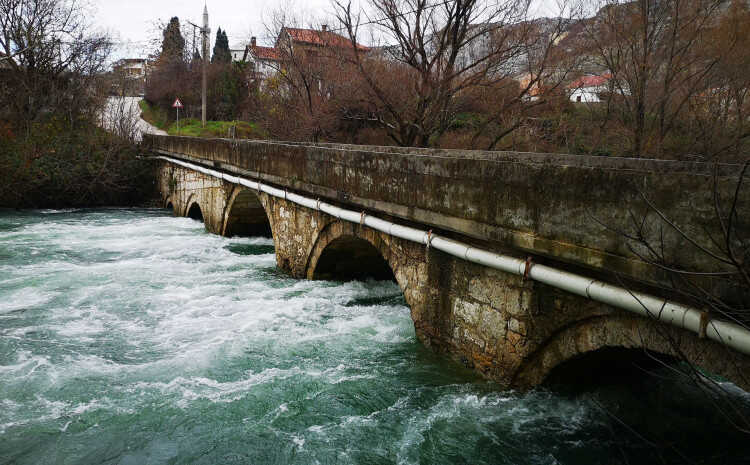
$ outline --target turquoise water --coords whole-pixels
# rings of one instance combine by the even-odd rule
[[[485,464],[750,463],[750,441],[709,411],[699,393],[664,376],[647,382],[564,393],[541,389],[526,393],[504,391],[450,361],[432,354],[418,343],[399,287],[389,282],[315,282],[291,279],[276,269],[272,240],[259,238],[227,239],[206,233],[201,224],[157,209],[0,212],[0,464],[211,464],[228,463]],[[748,395],[734,388],[737,409],[748,408]]]

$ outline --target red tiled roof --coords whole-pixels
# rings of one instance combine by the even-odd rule
[[[351,47],[351,40],[341,35],[328,31],[308,29],[292,28],[285,27],[284,29],[290,36],[293,41],[303,43],[324,46],[347,47]],[[357,48],[361,50],[367,50],[368,48],[357,43]]]
[[[568,87],[572,89],[594,87],[598,87],[604,84],[611,79],[611,75],[608,73],[601,76],[593,75],[582,76],[571,83]]]
[[[256,58],[261,59],[278,61],[282,60],[278,49],[270,47],[256,46],[251,46],[250,51]]]

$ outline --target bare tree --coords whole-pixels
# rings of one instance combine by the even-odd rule
[[[106,36],[92,32],[86,20],[85,12],[77,0],[0,0],[0,49],[6,56],[14,58],[5,61],[9,65],[5,73],[5,87],[13,91],[3,94],[4,104],[8,106],[16,121],[27,129],[45,113],[66,114],[69,124],[73,124],[80,113],[97,114],[97,109],[94,100],[99,97],[90,91],[104,67],[112,45]]]
[[[273,49],[279,60],[268,64],[276,71],[273,77],[264,76],[265,82],[259,86],[261,95],[260,102],[263,108],[259,115],[275,137],[317,141],[330,135],[337,124],[338,114],[333,89],[348,80],[342,73],[340,57],[341,49],[348,49],[348,40],[330,30],[320,21],[306,21],[298,15],[290,14],[285,8],[274,12],[265,27],[269,40],[274,40]]]
[[[149,167],[138,161],[132,139],[126,138],[133,130],[121,124],[114,135],[98,128],[105,105],[108,87],[102,77],[112,44],[106,36],[93,31],[86,19],[89,15],[85,5],[75,0],[0,0],[0,50],[8,58],[2,62],[2,85],[0,89],[1,124],[5,129],[0,140],[0,205],[12,207],[30,207],[72,205],[102,205],[135,204],[152,188],[148,175]]]
[[[540,22],[529,21],[529,2],[525,0],[504,0],[497,2],[477,0],[454,0],[439,2],[424,0],[373,0],[371,14],[353,12],[350,3],[335,2],[338,19],[354,44],[358,41],[361,26],[368,23],[387,45],[374,55],[353,47],[351,57],[364,84],[365,95],[375,109],[374,115],[381,126],[387,129],[391,138],[399,145],[427,146],[450,127],[455,118],[460,96],[475,88],[516,87],[509,93],[512,97],[488,114],[480,131],[501,120],[511,107],[523,107],[533,89],[538,89],[543,79],[554,75],[546,72],[552,46],[563,32],[566,22],[558,18],[550,28],[541,27]],[[380,79],[383,67],[398,69],[400,74],[408,78],[400,83],[401,92],[394,92],[388,81]],[[516,120],[491,139],[490,147],[494,147],[500,139],[520,126]],[[529,75],[527,84],[521,87],[513,78]],[[384,65],[378,62],[386,59],[390,64]]]
[[[683,119],[690,135],[691,153],[695,153],[709,161],[724,161],[741,162],[746,159],[750,145],[750,75],[747,71],[750,67],[750,5],[741,1],[733,1],[711,28],[701,46],[701,53],[712,54],[720,59],[707,78],[703,91],[694,96],[687,107]]]
[[[725,50],[708,50],[704,46],[724,4],[723,0],[641,0],[623,3],[618,0],[605,0],[592,5],[597,11],[594,17],[584,20],[584,36],[590,56],[611,75],[609,103],[622,124],[629,128],[632,138],[631,155],[639,156],[651,151],[660,156],[664,152],[666,139],[679,123],[694,96],[706,90],[707,79],[725,54],[732,53],[735,44],[729,44]]]

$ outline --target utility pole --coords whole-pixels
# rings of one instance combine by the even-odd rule
[[[205,128],[206,124],[207,100],[207,74],[209,55],[209,44],[210,32],[207,7],[208,6],[204,5],[203,20],[203,25],[200,27],[188,21],[189,24],[200,30],[202,41],[202,112],[202,127]]]
[[[208,64],[209,42],[209,36],[210,32],[209,27],[209,23],[207,5],[204,4],[203,21],[203,27],[201,31],[202,37],[203,54],[202,67],[202,127],[205,128],[206,124],[207,98],[207,70]]]

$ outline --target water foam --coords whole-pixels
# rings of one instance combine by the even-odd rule
[[[12,257],[0,267],[0,461],[53,462],[87,462],[87,452],[111,455],[116,462],[225,462],[229,456],[246,463],[442,463],[519,463],[577,463],[560,457],[589,450],[607,452],[611,423],[587,397],[570,399],[540,390],[529,393],[499,392],[451,362],[430,355],[417,344],[409,314],[398,286],[391,282],[336,282],[293,280],[276,270],[271,238],[223,238],[206,233],[203,224],[156,210],[76,210],[67,212],[0,214],[0,257]],[[15,461],[16,453],[28,450],[29,455]]]

